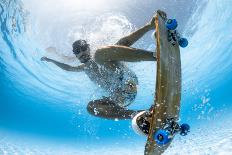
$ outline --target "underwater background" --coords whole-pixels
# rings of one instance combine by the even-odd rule
[[[72,54],[71,43],[80,38],[88,40],[93,52],[98,46],[114,44],[123,36],[146,24],[152,17],[158,8],[167,12],[169,18],[176,18],[179,24],[178,29],[182,35],[189,39],[189,47],[181,49],[182,71],[182,94],[180,122],[185,122],[191,125],[191,131],[188,136],[184,137],[177,135],[169,148],[164,154],[171,155],[175,154],[180,155],[189,154],[204,155],[227,154],[232,151],[232,104],[232,17],[232,0],[226,0],[127,0],[43,0],[39,1],[27,0],[0,0],[0,142],[0,155],[8,155],[61,154],[75,154],[82,155],[87,154],[138,155],[143,154],[146,138],[135,134],[131,127],[131,121],[106,120],[94,117],[87,113],[86,106],[89,101],[100,98],[107,93],[89,80],[85,73],[65,72],[53,64],[40,61],[41,56],[46,56],[71,65],[76,65],[80,64]],[[156,62],[126,63],[137,74],[139,81],[139,88],[136,100],[129,108],[134,109],[148,109],[153,102],[156,72]],[[154,51],[155,47],[152,31],[147,34],[133,46]],[[45,50],[49,47],[56,47],[56,51]],[[68,59],[62,59],[63,55]]]

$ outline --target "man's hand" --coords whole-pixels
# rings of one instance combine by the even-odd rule
[[[165,12],[160,10],[157,10],[157,12],[162,18],[167,19],[167,16]]]
[[[148,24],[147,24],[151,30],[155,29],[155,21],[156,13],[154,13],[154,15]],[[167,17],[166,13],[160,10],[157,10],[157,12],[162,18],[166,19]]]
[[[39,60],[43,61],[47,61],[48,62],[52,60],[46,57],[43,57]]]
[[[154,30],[155,28],[155,14],[150,21],[150,22],[147,23],[147,24],[151,30]]]

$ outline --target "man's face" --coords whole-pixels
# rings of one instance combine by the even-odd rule
[[[81,61],[83,60],[83,61],[90,58],[90,48],[88,44],[84,47],[82,47],[77,49],[73,48],[73,51],[76,57]]]

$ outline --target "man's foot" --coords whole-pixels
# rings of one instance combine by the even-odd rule
[[[134,116],[132,120],[132,127],[135,132],[140,135],[147,136],[149,132],[150,126],[151,116],[151,112],[147,111],[142,111],[138,113],[136,113],[138,114]]]

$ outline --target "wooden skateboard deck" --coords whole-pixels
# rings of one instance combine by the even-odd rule
[[[177,121],[179,117],[180,104],[181,94],[181,69],[180,50],[177,42],[176,45],[172,45],[167,39],[168,33],[167,29],[165,25],[167,18],[165,13],[161,11],[157,11],[157,14],[155,18],[156,41],[157,49],[157,67],[156,88],[155,99],[154,104],[152,108],[153,113],[152,114],[151,123],[148,136],[144,154],[147,155],[159,155],[163,153],[168,147],[170,143],[161,146],[157,144],[154,138],[155,133],[165,125],[166,119],[170,118],[174,118],[175,121]]]

